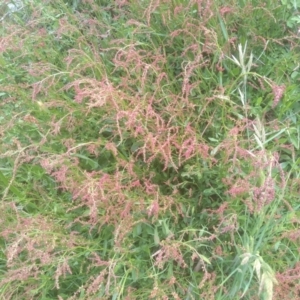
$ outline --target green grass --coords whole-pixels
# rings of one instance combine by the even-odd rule
[[[1,197],[0,242],[0,299],[185,299],[260,299],[298,299],[300,291],[299,260],[299,164],[300,128],[298,94],[299,68],[298,5],[297,1],[156,1],[46,1],[25,0],[12,12],[10,0],[1,4],[0,75],[0,193]]]

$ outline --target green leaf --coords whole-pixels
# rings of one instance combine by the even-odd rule
[[[292,71],[291,78],[294,79],[299,75],[299,72],[295,71],[293,73]]]
[[[160,239],[158,233],[157,227],[155,227],[154,234],[154,243],[155,245],[159,245],[160,241]]]
[[[5,177],[1,171],[0,172],[0,183],[1,181],[4,185],[4,191],[9,185],[9,180]],[[22,193],[20,192],[18,188],[16,188],[12,183],[9,188],[9,190],[15,194],[16,196],[21,197],[22,197]]]
[[[95,161],[84,155],[76,153],[77,154],[73,154],[73,155],[82,159],[93,169],[95,169],[99,167],[99,166],[98,162]]]
[[[290,139],[292,143],[297,150],[299,150],[299,140],[294,137],[295,136],[290,136]]]

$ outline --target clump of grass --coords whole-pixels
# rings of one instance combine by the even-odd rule
[[[299,119],[291,110],[297,111],[298,41],[291,15],[295,8],[288,3],[231,1],[224,5],[222,1],[115,1],[23,1],[13,12],[9,10],[10,0],[3,3],[7,9],[1,19],[0,62],[1,133],[0,178],[3,216],[0,225],[2,251],[1,255],[0,296],[7,299],[294,299],[299,291],[298,253],[299,235],[297,228],[299,175],[297,154],[299,150]]]

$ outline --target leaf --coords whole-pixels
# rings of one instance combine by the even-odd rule
[[[295,136],[290,136],[290,139],[292,143],[297,150],[299,150],[299,140],[294,137]]]
[[[76,153],[77,154],[73,154],[73,155],[82,159],[86,161],[86,162],[91,168],[95,169],[99,167],[99,166],[98,162],[95,161],[84,155]]]
[[[139,236],[142,232],[141,223],[138,223],[136,227],[134,227],[133,233],[133,237],[135,237]]]
[[[227,40],[228,40],[228,35],[226,27],[222,18],[219,14],[218,16],[218,20],[219,18],[220,25],[223,35],[224,39]]]
[[[160,241],[160,239],[158,233],[157,227],[155,227],[154,234],[154,243],[155,245],[159,245]]]
[[[198,256],[204,261],[208,264],[211,265],[211,263],[207,257],[202,255],[198,253]]]
[[[281,246],[281,241],[279,241],[275,243],[274,248],[275,251],[278,251],[280,244]]]
[[[295,71],[293,73],[292,71],[291,78],[294,79],[299,75],[299,72]]]
[[[9,190],[15,194],[16,196],[21,197],[22,197],[22,193],[20,192],[18,188],[16,188],[12,183],[10,186],[9,185],[9,180],[5,177],[1,171],[0,172],[0,183],[1,181],[4,185],[4,189],[7,188],[9,186],[9,188]]]
[[[171,231],[170,230],[167,224],[165,218],[162,223],[163,226],[162,226],[164,234],[167,235],[169,235]]]

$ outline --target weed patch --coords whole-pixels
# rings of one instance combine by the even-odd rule
[[[0,222],[0,296],[4,299],[229,299],[295,299],[299,297],[299,204],[299,124],[298,113],[299,47],[297,1],[208,1],[61,1],[5,1],[0,18],[1,25],[0,54],[0,187],[2,216]]]

